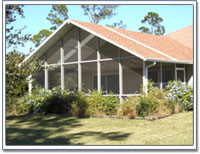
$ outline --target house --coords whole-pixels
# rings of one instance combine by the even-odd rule
[[[121,99],[124,97],[139,94],[141,86],[142,84],[147,93],[147,83],[148,79],[153,80],[157,86],[161,88],[165,87],[170,80],[180,80],[186,84],[193,85],[193,25],[190,26],[164,36],[159,36],[137,32],[99,25],[69,19],[52,34],[31,54],[25,59],[25,61],[34,55],[38,55],[44,62],[44,70],[40,71],[35,78],[34,84],[36,84],[50,89],[56,86],[61,86],[62,89],[79,90],[86,92],[95,89],[104,91],[106,96],[111,91]]]

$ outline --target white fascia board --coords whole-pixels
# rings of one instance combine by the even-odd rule
[[[44,47],[48,48],[47,44],[45,47],[45,44],[49,42],[50,43],[49,41],[52,41],[54,43],[59,40],[59,39],[55,41],[53,38],[53,37],[57,36],[55,34],[59,35],[57,37],[61,36],[57,33],[63,29],[64,31],[63,27],[67,24],[69,24],[69,19],[68,19],[57,29],[48,37],[46,37],[48,38],[44,40],[31,54],[26,57],[22,63],[26,62],[28,59],[40,51],[44,48],[46,48]],[[61,35],[63,34],[62,32]]]
[[[91,30],[73,21],[69,19],[69,22],[74,25],[92,34],[110,43],[124,50],[137,57],[145,61],[146,59],[146,58],[142,56],[127,48],[109,39]]]
[[[151,58],[147,58],[146,61],[154,61],[158,62],[171,63],[185,64],[193,64],[193,61],[187,61],[175,60],[177,61],[173,60],[169,60],[161,59]]]
[[[105,26],[103,27],[108,28],[106,29],[110,30],[128,39],[132,41],[145,47],[151,50],[164,56],[172,60],[178,60],[176,59],[175,58],[168,55],[160,51],[145,44],[132,38],[117,31],[109,27]]]

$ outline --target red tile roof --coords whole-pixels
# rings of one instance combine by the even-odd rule
[[[179,30],[176,31],[168,34],[166,35],[165,36],[175,40],[180,43],[187,47],[192,48],[193,48],[193,25],[189,25],[191,26],[188,26]]]
[[[193,36],[193,34],[189,28],[183,31],[186,31],[191,34],[186,35],[190,38],[185,39],[181,39],[182,37],[184,38],[184,33],[181,33],[182,29],[178,31],[172,33],[165,36],[159,36],[143,33],[126,30],[108,27],[103,26],[101,25],[93,24],[75,20],[70,20],[104,37],[105,38],[110,40],[132,51],[132,52],[137,54],[147,59],[155,59],[168,60],[189,61],[193,61],[193,48],[191,44],[186,41],[188,40],[192,40]]]

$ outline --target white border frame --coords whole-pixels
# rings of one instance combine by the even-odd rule
[[[197,57],[196,38],[196,21],[197,17],[196,16],[197,12],[196,7],[196,1],[150,1],[124,1],[89,1],[91,2],[85,1],[67,1],[58,2],[60,1],[53,2],[51,1],[51,4],[60,4],[58,3],[67,4],[112,4],[145,4],[173,4],[190,4],[194,5],[194,21],[193,25],[194,29],[194,58],[194,83],[193,81],[194,87],[194,112],[193,110],[194,118],[194,145],[190,146],[150,146],[152,145],[146,146],[137,146],[139,145],[131,146],[7,146],[5,143],[5,120],[6,122],[5,115],[5,97],[4,97],[3,104],[3,125],[4,123],[3,132],[3,149],[24,149],[22,150],[29,149],[49,149],[47,150],[54,149],[71,149],[75,150],[82,149],[82,150],[87,149],[99,149],[106,150],[111,149],[116,150],[121,149],[119,150],[138,149],[149,150],[149,149],[153,150],[154,149],[160,150],[167,149],[174,149],[185,150],[183,149],[191,150],[195,150],[197,149],[196,132],[196,119],[197,112],[196,114],[197,107],[196,104],[197,100],[196,93],[197,95],[196,89],[198,85],[197,86],[196,72],[197,68],[196,67],[197,62],[196,55]],[[39,1],[41,2],[35,1],[37,2],[29,1],[3,1],[3,10],[5,10],[5,4],[36,4],[40,3],[41,4],[49,4],[50,2],[48,1]],[[3,40],[5,43],[5,28],[4,26],[3,33]],[[3,84],[3,93],[4,95],[5,96],[5,81]],[[5,26],[5,12],[3,15],[3,23]],[[5,48],[3,45],[3,54],[5,60]],[[5,73],[3,76],[5,80]],[[191,64],[193,62],[187,62]],[[43,44],[46,42],[44,40]]]

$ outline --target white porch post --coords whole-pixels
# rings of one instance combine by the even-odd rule
[[[119,95],[120,103],[124,102],[123,101],[122,94],[123,96],[123,68],[121,62],[121,58],[120,60],[121,56],[121,52],[120,47],[118,51],[119,53]]]
[[[176,67],[176,63],[174,64],[175,76],[175,81],[177,81],[177,72]]]
[[[61,66],[61,90],[64,90],[64,64],[63,66],[64,60],[64,54],[63,41],[61,41],[61,45],[62,44],[60,48],[60,52]]]
[[[29,94],[31,94],[32,88],[32,75],[29,75],[28,78],[28,88]]]
[[[162,63],[160,63],[160,89],[163,89],[163,85],[162,74]]]
[[[186,68],[184,63],[184,83],[186,86]]]
[[[148,74],[146,67],[145,61],[143,61],[143,91],[146,95],[148,92],[148,88],[147,85],[148,87],[147,76],[147,72]]]
[[[98,91],[101,91],[101,65],[100,61],[101,57],[99,56],[101,56],[100,53],[100,46],[99,48],[100,43],[100,39],[98,37],[97,40],[97,87]]]
[[[48,68],[48,64],[49,63],[45,62],[45,68],[44,72],[45,70],[44,74],[45,78],[44,76],[45,80],[44,79],[45,83],[45,89],[48,89],[49,88],[49,84],[48,81],[49,83],[48,76],[48,70],[47,66]]]
[[[80,44],[81,40],[81,31],[79,27],[78,30],[78,90],[81,91],[82,89],[82,75],[81,62],[80,64],[81,60],[81,42]]]

